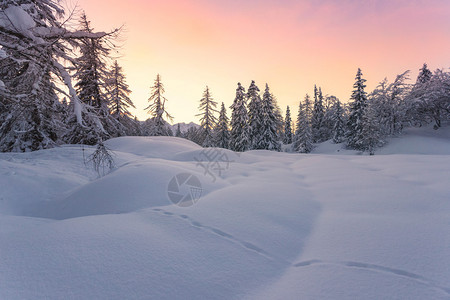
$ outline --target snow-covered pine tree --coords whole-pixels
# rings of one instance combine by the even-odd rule
[[[321,128],[323,140],[328,140],[333,138],[334,126],[334,117],[335,113],[334,110],[336,102],[339,101],[337,97],[332,95],[325,97],[324,104],[324,117]]]
[[[278,103],[277,99],[273,93],[271,93],[272,99],[272,103],[274,107],[274,112],[276,120],[277,136],[277,140],[281,142],[282,142],[284,134],[284,127],[285,123],[283,118],[281,109]]]
[[[85,122],[90,126],[84,127],[79,125],[73,115],[68,121],[69,129],[65,134],[64,138],[66,142],[71,143],[95,144],[112,136],[119,136],[121,131],[124,131],[119,122],[111,116],[106,84],[109,74],[107,67],[107,62],[110,50],[106,45],[107,41],[102,38],[87,36],[80,38],[79,48],[81,55],[75,61],[75,66],[76,70],[74,77],[77,81],[75,87],[80,101],[83,102],[85,109]],[[94,31],[90,24],[85,13],[83,13],[80,20],[80,30],[90,34]]]
[[[376,148],[385,143],[380,132],[378,121],[376,115],[376,111],[372,108],[374,108],[369,101],[369,104],[364,113],[362,120],[363,124],[362,129],[362,135],[361,133],[362,138],[360,141],[360,150],[366,151],[371,155],[373,155]]]
[[[133,103],[129,96],[131,92],[127,83],[126,84],[126,79],[122,69],[116,60],[113,65],[109,73],[109,76],[106,82],[107,89],[108,93],[108,100],[110,107],[112,117],[116,119],[119,126],[116,130],[118,136],[127,135],[131,135],[133,130],[133,125],[132,114],[127,110],[131,107],[135,108]]]
[[[284,131],[283,143],[286,144],[291,144],[292,142],[293,135],[292,134],[292,129],[291,125],[292,121],[290,113],[290,109],[288,105],[287,107],[286,112],[285,122]]]
[[[76,59],[77,63],[77,70],[74,76],[77,81],[75,87],[78,93],[79,99],[86,104],[98,110],[101,108],[106,96],[103,90],[105,86],[105,81],[108,76],[108,73],[106,59],[109,55],[110,49],[104,46],[104,42],[99,39],[89,38],[85,38],[81,40],[80,48],[81,56]],[[91,28],[90,21],[88,21],[86,14],[83,13],[80,20],[81,30],[91,33],[93,32],[93,28]]]
[[[119,122],[111,116],[108,96],[106,82],[109,76],[107,65],[107,61],[109,57],[110,48],[106,46],[106,42],[102,39],[85,37],[81,39],[80,46],[80,50],[81,56],[76,59],[76,66],[77,70],[74,76],[77,81],[75,87],[78,93],[79,99],[86,104],[86,109],[97,115],[100,118],[105,134],[103,138],[111,136],[119,136],[122,129]],[[88,20],[86,14],[83,13],[80,20],[81,30],[92,34],[93,30]]]
[[[366,80],[362,78],[362,73],[359,67],[355,79],[354,89],[351,98],[349,117],[347,124],[347,131],[346,135],[347,141],[347,147],[354,149],[360,150],[364,150],[363,141],[363,125],[364,127],[363,117],[367,107],[367,95],[364,89],[365,89],[366,85],[364,84]]]
[[[187,131],[184,133],[184,137],[189,140],[200,145],[201,145],[202,140],[201,139],[201,128],[189,127]]]
[[[134,117],[131,124],[132,125],[131,130],[130,136],[142,136],[142,125],[140,121],[138,120],[136,116],[134,116]]]
[[[178,122],[176,131],[175,136],[178,137],[182,137],[182,133],[180,128],[180,124]]]
[[[249,125],[250,141],[250,145],[249,149],[264,149],[264,145],[262,143],[262,129],[263,125],[262,108],[262,101],[259,94],[260,89],[256,86],[255,81],[252,81],[248,89],[247,94],[247,98],[249,102],[248,107]]]
[[[424,63],[422,68],[420,70],[417,78],[416,83],[421,84],[423,84],[431,80],[431,79],[433,75],[431,71],[428,68],[426,63]]]
[[[393,83],[389,84],[387,79],[383,80],[370,95],[370,104],[374,120],[378,125],[380,134],[384,136],[390,136],[397,135],[402,131],[406,118],[406,97],[408,97],[410,93],[410,86],[406,82],[408,79],[408,75],[409,71],[407,71],[402,74],[398,75]]]
[[[340,143],[344,141],[345,137],[345,130],[344,113],[344,109],[343,109],[339,100],[337,100],[333,106],[333,110],[334,114],[332,119],[333,121],[333,132],[332,130],[333,136],[333,142],[336,143]]]
[[[213,129],[215,128],[217,121],[217,117],[213,114],[218,112],[216,108],[218,103],[213,99],[209,90],[208,86],[207,86],[200,101],[199,109],[200,113],[195,116],[201,116],[200,121],[201,131],[200,129],[201,145],[204,147],[214,147],[214,142]]]
[[[245,90],[239,82],[236,91],[236,96],[233,103],[231,107],[232,113],[230,127],[231,125],[230,140],[230,149],[234,151],[241,152],[246,151],[249,147],[249,134],[248,115],[246,106],[245,95]]]
[[[270,150],[280,151],[281,147],[280,142],[279,144],[277,133],[278,121],[274,111],[273,100],[272,95],[269,90],[268,83],[266,85],[261,104],[262,123],[261,130],[261,139],[259,145],[259,149],[263,149]]]
[[[296,131],[293,140],[293,151],[301,153],[307,153],[311,152],[314,146],[313,145],[311,127],[311,102],[309,96],[310,95],[306,95],[304,102],[300,102],[299,107],[299,111],[297,119],[296,127]]]
[[[80,39],[87,37],[100,39],[108,35],[107,33],[97,33],[81,31],[73,31],[65,27],[65,22],[58,22],[64,16],[64,11],[57,1],[49,0],[24,0],[20,1],[1,1],[0,6],[0,22],[1,74],[0,102],[7,106],[8,113],[0,117],[3,122],[0,128],[0,151],[29,151],[55,146],[66,127],[61,121],[63,117],[58,111],[59,103],[55,92],[67,93],[55,81],[61,80],[68,91],[71,102],[72,116],[78,126],[85,128],[92,123],[100,123],[93,119],[91,123],[86,118],[86,110],[78,98],[70,76],[64,65],[73,61],[71,57],[72,49],[78,46]]]
[[[415,118],[426,123],[435,122],[434,129],[438,129],[442,126],[442,122],[450,120],[450,73],[439,69],[437,69],[430,80],[424,83],[416,83],[412,93],[415,100]]]
[[[311,126],[313,138],[313,140],[315,143],[324,141],[322,125],[323,125],[324,114],[323,97],[322,92],[320,87],[318,90],[315,84],[314,89],[314,104],[312,114],[311,122]]]
[[[215,139],[215,146],[218,147],[227,149],[229,148],[230,138],[230,133],[228,127],[229,120],[226,114],[226,109],[224,103],[222,102],[218,121],[214,131]]]
[[[161,76],[158,74],[151,89],[152,90],[150,98],[147,100],[151,103],[145,109],[151,115],[152,119],[145,122],[152,125],[147,129],[147,134],[153,136],[165,136],[170,135],[166,125],[165,117],[170,120],[172,120],[172,116],[166,111],[165,107],[165,103],[167,100],[163,95],[165,91],[164,86],[161,80]]]

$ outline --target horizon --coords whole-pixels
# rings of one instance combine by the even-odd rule
[[[123,68],[132,93],[130,97],[137,108],[131,112],[141,120],[147,119],[148,115],[144,110],[156,75],[160,74],[166,90],[167,109],[174,117],[172,124],[193,122],[198,124],[197,109],[203,92],[208,85],[212,95],[218,103],[224,102],[229,116],[238,81],[247,89],[251,81],[255,80],[261,90],[267,82],[284,114],[287,106],[296,107],[306,94],[312,95],[314,84],[322,88],[324,95],[334,95],[345,103],[350,98],[357,69],[361,67],[367,86],[366,91],[370,92],[386,77],[392,82],[398,74],[410,69],[410,78],[413,83],[424,62],[432,70],[449,67],[447,55],[450,51],[450,22],[447,17],[450,12],[450,3],[442,0],[424,1],[396,1],[376,0],[360,5],[354,1],[347,0],[337,3],[328,0],[320,1],[267,1],[227,2],[199,0],[183,1],[171,0],[163,2],[135,0],[127,3],[116,1],[93,1],[80,0],[78,4],[80,9],[84,10],[96,31],[106,31],[125,24],[123,36],[124,42],[119,63]]]

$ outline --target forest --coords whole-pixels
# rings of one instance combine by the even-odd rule
[[[331,93],[325,94],[320,87],[314,86],[312,97],[307,93],[296,108],[287,107],[284,115],[267,83],[262,92],[253,80],[247,90],[238,82],[236,90],[236,96],[229,110],[231,114],[227,117],[227,108],[222,102],[220,109],[207,86],[199,103],[200,128],[192,127],[182,133],[179,126],[174,134],[168,123],[173,119],[167,110],[162,77],[158,74],[152,85],[146,109],[149,115],[148,120],[140,121],[129,112],[130,108],[134,108],[125,74],[118,61],[116,44],[121,35],[121,28],[106,32],[95,32],[86,14],[66,14],[58,2],[50,0],[1,1],[0,28],[0,152],[25,152],[50,148],[64,144],[100,145],[109,138],[124,136],[174,136],[186,138],[204,147],[219,147],[239,151],[258,149],[307,153],[313,149],[315,144],[331,139],[334,143],[344,143],[348,149],[355,149],[373,154],[375,149],[384,145],[387,137],[398,136],[404,128],[433,123],[436,130],[450,119],[450,73],[444,69],[430,71],[424,63],[415,82],[411,83],[408,71],[401,73],[392,83],[385,79],[372,91],[367,91],[362,71],[358,68],[350,101],[341,101]],[[66,25],[73,19],[77,19],[77,26]],[[292,116],[296,111],[297,117]]]

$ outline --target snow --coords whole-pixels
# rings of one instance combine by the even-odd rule
[[[378,150],[375,156],[362,155],[358,152],[345,150],[342,145],[325,142],[316,147],[312,154],[280,153],[259,150],[238,154],[224,149],[214,150],[229,162],[214,179],[197,161],[206,151],[194,143],[175,137],[122,137],[107,141],[106,145],[114,151],[117,168],[101,179],[84,165],[83,158],[93,152],[93,147],[69,146],[27,153],[0,153],[0,299],[333,299],[450,299],[450,171],[450,129],[415,128],[407,130],[403,136],[391,139],[386,147]],[[201,181],[203,192],[194,206],[180,207],[172,204],[167,197],[168,184],[173,176],[183,172],[195,175]]]
[[[3,10],[0,14],[0,26],[10,30],[17,31],[28,37],[33,39],[34,37],[30,30],[36,26],[36,24],[31,16],[20,7],[18,6],[10,6]]]

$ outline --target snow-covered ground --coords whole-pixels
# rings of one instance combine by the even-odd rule
[[[322,143],[309,155],[260,151],[251,151],[239,155],[227,150],[205,150],[186,140],[170,137],[123,137],[106,142],[116,155],[117,170],[98,180],[95,173],[85,167],[82,159],[94,150],[88,147],[70,146],[24,154],[0,153],[0,299],[450,299],[450,129],[409,129],[403,137],[393,139],[373,157],[341,149],[341,145]],[[196,203],[186,202],[176,205],[169,200],[168,189],[177,195],[175,179],[196,177],[201,185],[201,194],[194,180],[180,186],[179,195],[193,195]]]

